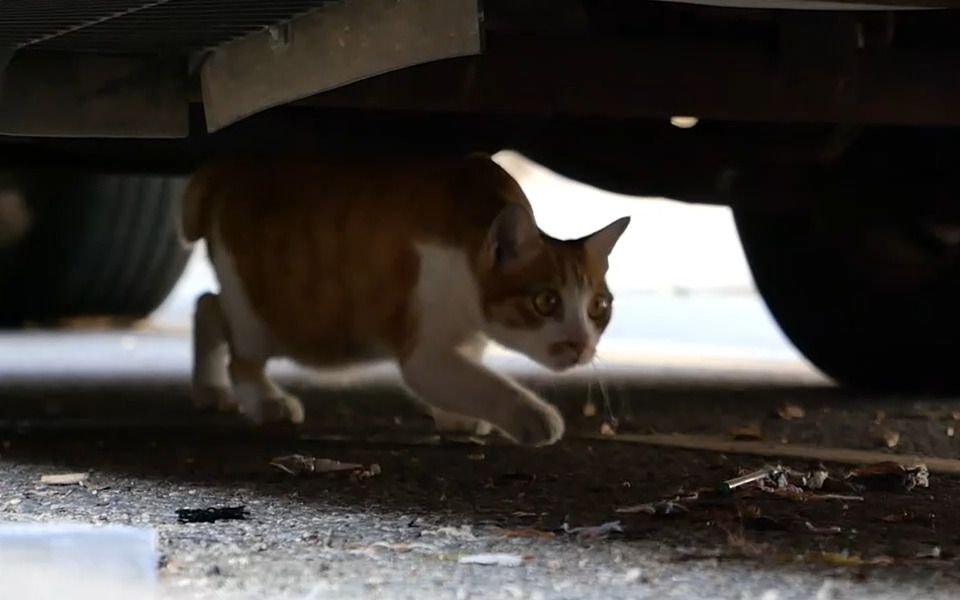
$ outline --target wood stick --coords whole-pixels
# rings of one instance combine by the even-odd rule
[[[942,457],[896,454],[860,449],[809,446],[803,445],[762,441],[735,441],[718,437],[682,434],[641,434],[623,433],[612,436],[606,436],[598,434],[577,434],[573,437],[616,442],[635,443],[656,446],[758,456],[802,459],[856,465],[884,462],[895,462],[905,467],[912,467],[922,463],[926,465],[929,471],[946,474],[960,474],[960,460]]]

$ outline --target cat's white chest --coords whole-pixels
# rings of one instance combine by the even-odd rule
[[[417,345],[427,345],[433,347],[450,347],[461,343],[474,336],[482,329],[483,315],[480,300],[479,287],[465,252],[461,249],[434,244],[416,244],[420,260],[417,284],[414,293],[418,322],[418,336]]]

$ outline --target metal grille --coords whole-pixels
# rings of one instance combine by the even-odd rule
[[[139,53],[190,52],[214,47],[228,41],[282,22],[327,4],[333,0],[28,0],[0,0],[0,47],[17,49],[30,46],[42,49],[105,53]]]

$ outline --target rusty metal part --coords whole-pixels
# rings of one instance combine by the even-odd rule
[[[776,50],[758,44],[651,37],[569,37],[561,44],[557,38],[497,34],[489,33],[483,55],[420,66],[385,75],[315,96],[301,103],[311,106],[497,114],[623,118],[667,118],[677,114],[698,116],[702,120],[737,120],[759,122],[821,122],[871,124],[960,125],[960,82],[953,69],[960,60],[960,50],[946,48],[934,51],[857,52],[856,75],[838,90],[838,71],[809,69],[804,77]]]
[[[175,64],[153,63],[138,58],[82,55],[42,55],[18,53],[6,69],[0,101],[0,134],[23,136],[130,137],[165,138],[186,136],[189,131],[188,101]]]

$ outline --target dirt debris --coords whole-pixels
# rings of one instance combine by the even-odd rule
[[[582,408],[582,415],[585,417],[595,417],[598,413],[598,408],[596,403],[592,400],[588,399]]]
[[[482,553],[462,556],[457,560],[461,564],[466,564],[488,566],[513,567],[519,567],[534,559],[534,556],[506,553]]]
[[[929,472],[925,464],[919,464],[912,467],[907,467],[895,462],[881,462],[855,468],[846,475],[845,479],[866,489],[877,491],[910,491],[917,487],[928,488],[930,484],[929,479]]]
[[[759,422],[755,422],[730,429],[730,434],[734,441],[757,441],[762,440],[764,436],[762,428]]]
[[[570,526],[565,522],[562,527],[564,533],[575,536],[579,538],[599,538],[606,537],[615,533],[623,533],[623,528],[620,521],[613,521],[594,526],[568,527]]]
[[[843,528],[836,526],[817,526],[809,521],[805,521],[804,525],[807,531],[814,534],[821,535],[833,535],[843,533]]]
[[[245,520],[249,514],[245,506],[225,506],[223,507],[210,507],[198,509],[179,509],[176,511],[178,522],[183,524],[190,523],[213,523],[222,520]]]
[[[872,558],[865,558],[855,555],[851,555],[845,552],[812,552],[806,554],[801,557],[801,562],[812,563],[819,563],[827,566],[840,567],[886,566],[895,563],[894,559],[889,556],[879,556]]]
[[[802,406],[789,402],[785,402],[777,409],[776,413],[779,418],[789,421],[790,420],[801,419],[805,418],[806,414],[805,410]]]
[[[802,475],[801,486],[808,490],[821,490],[829,480],[829,471],[822,465],[818,465],[817,467],[809,472]]]
[[[879,447],[883,447],[892,449],[897,447],[900,443],[901,435],[898,431],[886,430],[881,432],[875,441],[875,445]]]
[[[497,528],[493,531],[499,536],[509,538],[524,538],[547,539],[551,539],[557,537],[554,532],[533,528],[527,528],[507,529]]]
[[[82,485],[89,479],[89,473],[83,472],[76,472],[74,473],[66,473],[42,475],[40,479],[41,484],[52,486],[59,486]]]
[[[670,516],[689,512],[689,510],[682,502],[681,497],[670,500],[665,500],[621,507],[614,510],[619,514],[647,514],[657,516]]]
[[[728,494],[741,487],[750,486],[758,488],[762,491],[795,497],[803,496],[804,492],[821,490],[830,478],[829,472],[823,465],[819,465],[810,471],[800,471],[779,465],[768,465],[760,469],[748,472],[722,482],[717,488],[719,492]]]

